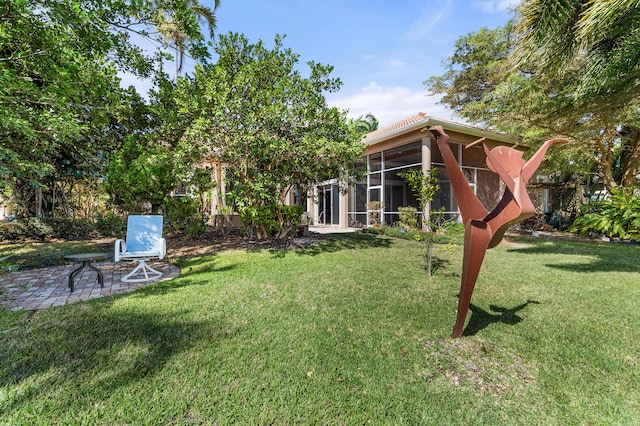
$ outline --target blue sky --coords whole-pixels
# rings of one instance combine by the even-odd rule
[[[451,112],[428,97],[422,82],[429,77],[443,74],[442,60],[453,52],[454,44],[459,37],[478,30],[482,27],[495,28],[505,24],[511,16],[510,8],[519,3],[514,0],[400,0],[396,1],[328,0],[274,0],[270,1],[246,0],[222,0],[217,12],[218,34],[225,34],[230,31],[244,33],[252,43],[261,40],[271,47],[276,34],[285,35],[284,45],[300,56],[300,68],[304,71],[309,60],[334,66],[332,76],[340,78],[344,84],[340,91],[326,96],[330,105],[349,110],[349,116],[355,118],[370,112],[378,118],[381,127],[420,112],[445,118],[454,118]],[[193,64],[186,62],[185,73],[193,69]],[[202,5],[213,2],[201,0]]]

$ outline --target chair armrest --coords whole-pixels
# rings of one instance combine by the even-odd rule
[[[158,256],[159,260],[161,260],[165,257],[166,253],[166,240],[165,238],[161,238],[158,242],[158,251],[159,255]]]
[[[117,262],[120,260],[120,254],[124,252],[126,252],[126,242],[122,239],[117,239],[115,243],[114,254],[114,261]]]

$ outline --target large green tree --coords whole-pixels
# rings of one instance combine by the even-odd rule
[[[205,201],[213,186],[211,170],[199,161],[198,153],[183,137],[186,130],[193,121],[193,116],[179,111],[176,99],[176,83],[165,74],[157,77],[154,87],[150,92],[150,98],[145,107],[143,116],[145,120],[144,131],[129,132],[121,149],[111,157],[107,167],[103,186],[110,199],[111,204],[121,211],[131,213],[149,213],[165,215],[165,223],[173,229],[197,232],[203,228],[205,219],[202,214]],[[189,80],[183,77],[178,82]]]
[[[584,71],[580,69],[569,70],[552,79],[539,66],[539,61],[518,62],[517,68],[513,66],[516,59],[514,25],[510,23],[506,27],[493,30],[483,29],[458,39],[454,54],[444,61],[446,72],[443,76],[432,77],[425,82],[429,91],[442,96],[442,102],[450,106],[461,116],[471,121],[522,136],[525,141],[533,144],[552,136],[564,136],[575,142],[568,147],[550,154],[554,166],[586,177],[595,173],[606,188],[633,185],[640,166],[640,135],[637,130],[638,116],[637,96],[614,108],[598,99],[576,101],[576,93],[583,81]]]
[[[555,79],[577,74],[581,77],[574,86],[573,94],[576,103],[596,101],[614,108],[637,99],[640,88],[640,4],[637,0],[526,0],[518,9],[517,43],[516,58],[519,64],[528,64],[535,60],[539,74]]]
[[[191,55],[200,58],[207,55],[206,45],[197,18],[188,8],[188,0],[0,0],[0,130],[0,187],[6,194],[13,194],[23,215],[39,214],[38,194],[51,189],[50,183],[61,177],[69,176],[86,177],[101,172],[111,152],[119,147],[128,132],[141,130],[130,128],[136,122],[127,118],[131,109],[140,105],[139,98],[131,92],[121,91],[117,71],[127,71],[140,76],[149,76],[154,72],[158,58],[153,53],[147,54],[131,40],[133,35],[152,39],[160,49],[155,53],[162,53],[167,41],[154,29],[159,24],[156,12],[160,6],[169,13],[189,37],[188,48]]]
[[[345,182],[355,175],[355,164],[365,149],[347,123],[345,112],[328,106],[323,93],[338,90],[342,82],[329,76],[333,68],[309,61],[308,76],[304,77],[297,67],[299,57],[283,45],[282,38],[277,35],[273,48],[269,48],[261,41],[252,45],[244,35],[230,33],[219,38],[215,48],[219,58],[216,64],[197,67],[192,81],[183,80],[182,108],[194,117],[194,122],[187,132],[186,140],[200,147],[203,156],[217,159],[226,165],[231,190],[229,194],[248,222],[255,222],[256,229],[265,231],[265,211],[270,212],[280,227],[279,235],[285,235],[287,223],[286,211],[284,207],[287,192],[297,189],[302,196],[310,183],[336,178]]]

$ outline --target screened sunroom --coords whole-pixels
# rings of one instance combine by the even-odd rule
[[[364,227],[372,225],[372,207],[376,209],[382,224],[393,225],[399,221],[399,207],[411,206],[418,208],[418,201],[402,174],[411,169],[419,169],[426,173],[433,168],[438,168],[439,188],[430,206],[430,210],[439,212],[442,220],[458,220],[458,208],[436,141],[428,130],[432,126],[441,124],[450,136],[450,146],[471,186],[485,207],[490,210],[498,203],[504,189],[499,177],[487,168],[482,143],[465,149],[465,147],[483,136],[489,149],[501,144],[516,146],[516,141],[508,135],[489,131],[473,126],[432,117],[421,113],[366,135],[363,141],[368,146],[364,158],[368,171],[365,179],[351,187],[347,192],[341,191],[339,183],[335,181],[324,182],[316,186],[314,195],[308,199],[308,212],[315,224],[339,227]],[[429,213],[419,211],[420,215]]]

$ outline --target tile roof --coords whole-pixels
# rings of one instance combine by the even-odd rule
[[[431,127],[430,126],[438,124],[448,129],[480,137],[487,137],[503,143],[513,144],[517,144],[516,139],[512,136],[506,133],[493,131],[469,124],[427,115],[424,111],[369,133],[363,136],[363,142],[369,145],[377,143],[392,136],[414,130],[422,125]]]
[[[410,117],[404,119],[392,124],[376,130],[365,135],[365,139],[373,139],[392,132],[411,125],[423,120],[427,115],[423,112],[419,112],[419,113]]]

